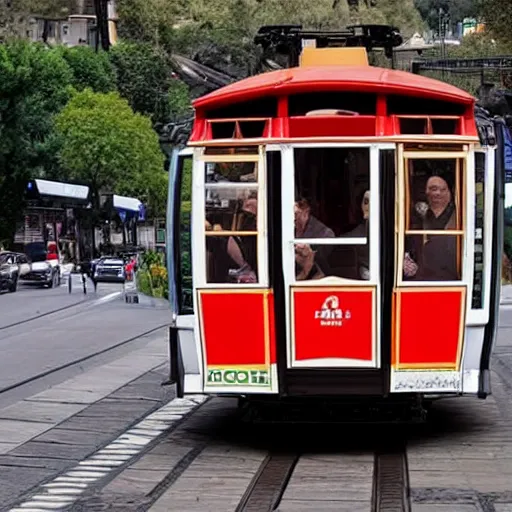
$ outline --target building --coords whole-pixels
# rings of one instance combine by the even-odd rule
[[[28,18],[26,32],[28,39],[35,42],[45,42],[51,44],[62,44],[66,46],[72,46],[85,45],[95,47],[97,36],[94,0],[78,0],[72,3],[69,9],[59,15],[35,15]],[[107,0],[107,6],[110,44],[115,44],[117,40],[117,16],[115,0]]]

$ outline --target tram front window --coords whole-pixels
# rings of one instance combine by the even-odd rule
[[[370,163],[369,150],[365,148],[295,148],[295,276],[297,281],[336,277],[360,280],[369,280],[369,234],[368,225],[370,202]]]
[[[462,172],[463,162],[456,159],[412,159],[407,161],[406,172],[406,188],[405,192],[406,206],[405,250],[403,266],[404,280],[427,281],[457,281],[461,279],[461,263],[463,238],[462,213]]]

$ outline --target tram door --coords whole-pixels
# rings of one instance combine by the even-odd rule
[[[288,147],[282,150],[282,247],[285,290],[287,337],[287,368],[291,371],[303,369],[328,370],[354,368],[378,369],[381,365],[380,342],[381,305],[380,254],[380,201],[379,164],[380,152],[386,149],[385,145],[356,144],[327,146],[307,144]]]
[[[405,151],[402,145],[371,144],[322,146],[311,145],[292,145],[282,151],[282,246],[286,309],[287,367],[290,372],[302,369],[313,370],[380,369],[385,388],[395,392],[428,391],[460,391],[462,379],[461,363],[466,326],[467,290],[473,279],[474,237],[468,235],[468,226],[474,226],[474,155],[469,149],[425,151],[412,146]]]

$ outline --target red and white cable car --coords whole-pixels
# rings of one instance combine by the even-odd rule
[[[364,48],[313,48],[305,46],[299,66],[259,74],[219,89],[196,100],[193,129],[186,148],[176,152],[171,166],[168,227],[168,255],[173,323],[170,336],[172,381],[177,383],[179,396],[199,393],[273,399],[304,397],[416,398],[470,395],[485,398],[490,392],[490,359],[498,322],[503,222],[503,161],[501,121],[477,116],[474,97],[451,85],[405,72],[369,66]]]

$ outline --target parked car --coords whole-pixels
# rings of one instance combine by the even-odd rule
[[[15,253],[2,252],[0,255],[0,291],[7,290],[12,293],[16,292],[17,288],[17,284],[20,276],[19,266],[17,262],[17,258]]]
[[[25,250],[30,261],[30,271],[20,276],[21,280],[29,282],[41,284],[50,288],[56,287],[61,284],[61,280],[60,265],[58,255],[55,250],[49,250],[47,246],[44,242],[34,242],[26,245]]]
[[[126,278],[125,263],[123,259],[114,257],[101,257],[100,259],[95,261],[92,270],[93,275],[92,279],[97,282],[119,282],[124,283]]]

